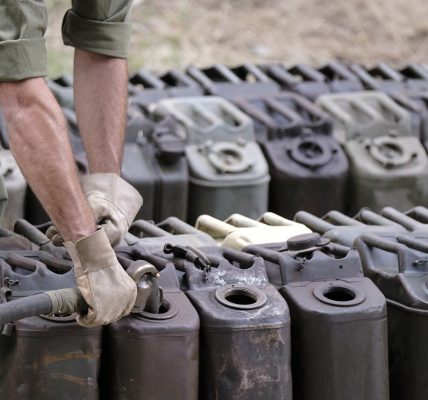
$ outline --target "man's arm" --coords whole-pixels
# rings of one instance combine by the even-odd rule
[[[127,81],[128,77],[127,60],[93,53],[87,51],[76,49],[75,53],[74,74],[74,91],[76,112],[81,136],[82,136],[88,159],[91,173],[113,173],[120,174],[122,156],[125,131],[127,103]]]
[[[47,86],[43,78],[34,78],[25,80],[12,82],[0,82],[0,103],[4,113],[8,128],[11,150],[28,183],[65,239],[73,242],[94,232],[96,228],[93,212],[81,189],[67,133],[66,123],[61,110]]]

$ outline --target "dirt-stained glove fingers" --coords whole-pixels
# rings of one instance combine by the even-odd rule
[[[46,234],[46,235],[51,241],[55,246],[62,246],[64,242],[64,240],[55,226],[51,226],[47,229]]]

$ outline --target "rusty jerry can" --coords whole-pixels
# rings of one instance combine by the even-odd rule
[[[321,238],[316,232],[290,238],[286,243],[248,246],[244,251],[263,257],[268,264],[278,269],[281,287],[278,289],[290,306],[292,349],[293,395],[294,400],[344,399],[355,400],[377,399],[389,400],[386,305],[384,296],[369,279],[363,277],[360,259],[357,250],[330,243],[328,239]]]
[[[390,205],[402,210],[410,208],[418,204],[425,204],[428,197],[428,158],[419,140],[412,131],[410,114],[386,95],[379,92],[357,92],[359,93],[323,95],[319,98],[318,103],[323,109],[331,113],[335,121],[334,134],[343,146],[349,158],[351,182],[350,193],[350,212],[356,212],[362,207],[369,207],[375,211],[380,211],[385,205]]]
[[[128,117],[126,141],[124,147],[124,155],[122,165],[122,172],[123,178],[133,185],[144,198],[144,204],[136,218],[151,219],[158,222],[172,215],[182,219],[186,219],[187,213],[188,191],[188,168],[185,156],[185,141],[177,135],[177,126],[175,122],[170,116],[154,118],[151,114],[135,104],[131,104],[128,108]]]
[[[229,99],[233,99],[239,96],[256,95],[265,95],[273,93],[278,93],[280,90],[280,86],[266,75],[260,68],[251,63],[247,63],[234,67],[230,68],[222,64],[216,64],[210,67],[204,69],[200,69],[192,65],[186,69],[187,74],[200,84],[203,88],[206,94],[214,96],[221,96]]]
[[[200,383],[199,398],[206,400],[225,400],[292,399],[290,360],[289,313],[287,305],[273,286],[269,284],[262,259],[230,249],[217,247],[201,248],[196,252],[190,248],[185,249],[175,246],[167,246],[166,251],[174,255],[173,260],[177,268],[184,269],[186,293],[199,314],[201,326],[200,335]]]
[[[99,399],[98,381],[101,359],[101,328],[84,328],[75,323],[75,315],[67,317],[55,317],[41,316],[26,318],[3,327],[3,333],[0,337],[0,355],[2,362],[0,368],[0,398],[27,400],[37,400],[76,399],[95,400]],[[48,254],[33,251],[9,252],[1,252],[2,301],[8,301],[49,290],[75,286],[71,261],[57,259]]]
[[[256,137],[259,142],[270,167],[269,207],[271,211],[290,218],[299,210],[304,209],[320,216],[331,209],[345,210],[347,205],[348,163],[346,155],[337,141],[332,134],[332,122],[329,116],[317,106],[300,95],[289,92],[283,92],[279,94],[263,97],[240,98],[235,102],[243,111],[253,118],[255,125]],[[317,200],[323,198],[322,202]]]
[[[389,236],[373,235],[366,234],[356,240],[356,247],[360,253],[365,275],[372,279],[387,299],[388,309],[389,361],[391,400],[420,400],[428,398],[428,377],[425,372],[428,358],[428,347],[426,339],[428,328],[428,315],[427,268],[428,240],[426,234],[420,237],[415,234]]]
[[[180,98],[163,100],[156,105],[154,113],[162,115],[172,115],[178,122],[180,126],[178,131],[187,142],[186,155],[189,166],[189,198],[188,221],[193,224],[199,215],[206,213],[222,219],[235,212],[239,212],[250,217],[256,217],[266,211],[268,206],[269,169],[263,154],[255,141],[253,121],[227,100],[217,97],[200,97],[198,98]]]
[[[394,233],[401,234],[406,232],[406,228],[395,222],[387,218],[368,209],[362,208],[354,218],[345,215],[337,211],[333,210],[329,212],[321,218],[309,213],[302,211],[297,212],[295,216],[295,221],[305,225],[315,232],[332,241],[350,247],[352,247],[356,238],[365,233],[381,234],[386,233]]]
[[[235,213],[224,221],[219,220],[207,215],[203,215],[198,218],[196,222],[196,228],[201,231],[213,237],[220,246],[234,248],[232,249],[240,250],[250,244],[281,242],[291,237],[302,234],[312,232],[306,226],[289,220],[284,219],[272,213],[266,213],[262,215],[260,222]],[[275,217],[281,218],[282,225],[276,225]]]
[[[335,92],[350,92],[363,90],[363,86],[357,77],[343,64],[333,61],[317,69],[306,64],[299,64],[287,69],[283,64],[269,64],[261,67],[268,76],[280,84],[283,89],[292,91],[298,93],[311,100],[316,100],[320,95]]]
[[[106,346],[104,351],[105,373],[104,387],[106,400],[142,400],[165,399],[198,400],[199,348],[199,317],[186,295],[181,291],[174,264],[166,259],[150,255],[137,255],[134,249],[124,249],[117,254],[127,255],[129,251],[140,262],[148,262],[156,267],[159,271],[158,285],[162,288],[163,299],[160,308],[135,313],[108,326],[105,333]]]

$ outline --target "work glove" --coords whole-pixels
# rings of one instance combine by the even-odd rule
[[[137,295],[136,283],[126,273],[118,261],[103,227],[101,227],[94,233],[75,242],[63,242],[74,264],[75,279],[77,286],[88,305],[88,312],[83,315],[78,315],[77,321],[81,326],[90,327],[109,324],[129,314],[133,310]]]
[[[82,188],[93,210],[97,224],[103,226],[111,245],[115,247],[122,241],[130,226],[143,203],[143,199],[137,190],[118,175],[114,173],[95,173],[87,175],[82,178]],[[55,226],[50,228],[45,232],[55,245],[61,245],[63,240]]]

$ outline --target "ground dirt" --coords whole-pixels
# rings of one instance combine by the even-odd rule
[[[428,63],[428,21],[427,0],[135,0],[133,16],[133,32],[130,53],[130,68],[131,72],[143,66],[152,70],[162,71],[171,67],[182,67],[190,63],[204,66],[217,62],[233,65],[246,61],[259,62],[281,61],[287,64],[306,62],[320,64],[331,59],[360,62],[370,65],[382,60],[397,66],[413,61]],[[69,5],[68,0],[47,0],[50,13],[50,20],[48,32],[49,62],[49,75],[54,76],[72,70],[72,50],[63,47],[60,34],[62,16]]]

